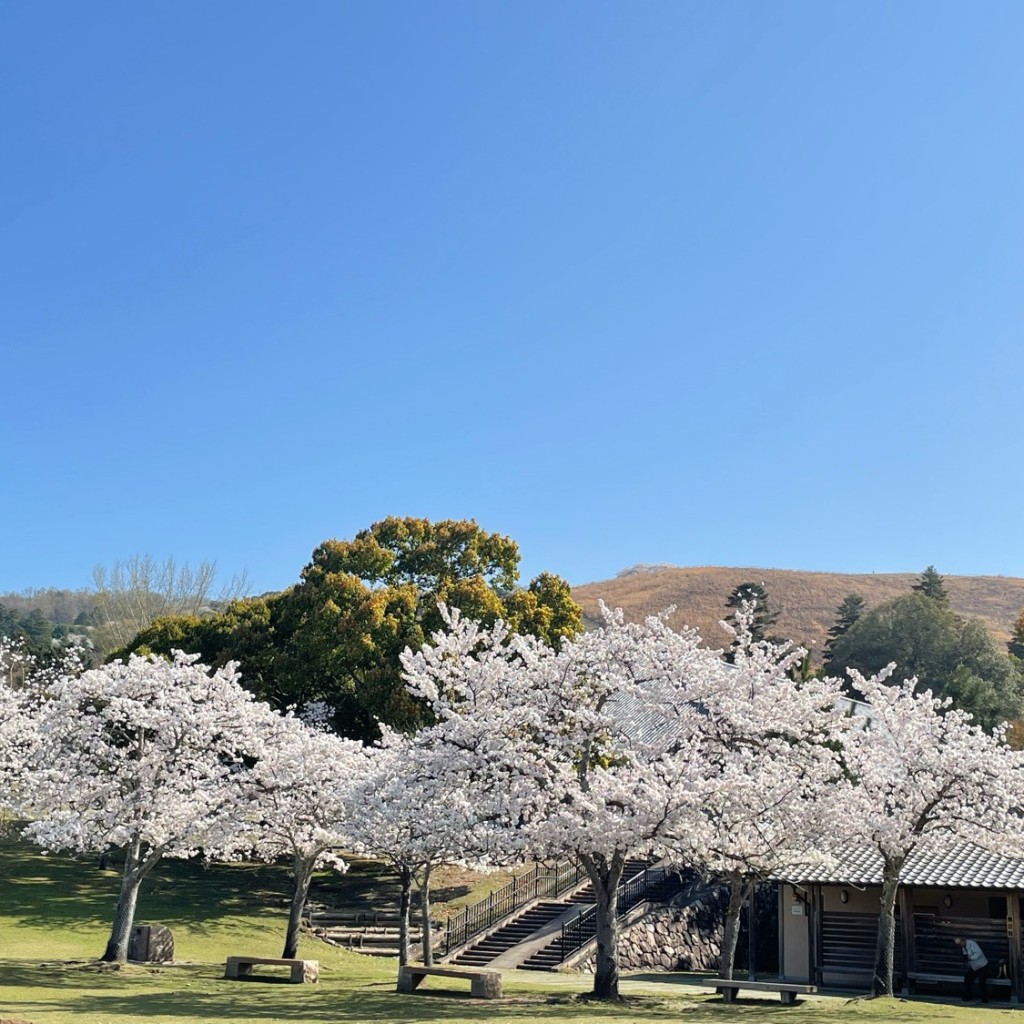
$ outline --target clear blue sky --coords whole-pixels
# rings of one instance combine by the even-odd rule
[[[143,552],[248,571],[255,591],[290,585],[321,539],[348,536],[387,514],[469,518],[519,541],[526,577],[546,568],[583,583],[640,562],[873,571],[1024,575],[1024,423],[1024,3],[663,2],[42,3],[0,5],[0,330],[2,338],[0,590],[88,585],[93,565]]]

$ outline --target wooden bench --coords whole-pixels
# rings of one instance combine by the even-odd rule
[[[712,979],[708,984],[714,984],[726,1003],[731,1003],[735,1001],[736,995],[739,990],[746,990],[762,992],[778,992],[783,1003],[789,1005],[795,1004],[797,995],[815,994],[818,986],[805,984],[782,982],[761,982],[737,979],[726,980],[722,979]]]
[[[253,978],[253,965],[287,966],[290,970],[289,982],[294,983],[314,983],[318,980],[319,962],[315,960],[229,956],[226,961],[224,978],[231,979]]]
[[[906,976],[906,986],[909,994],[914,994],[916,982],[922,982],[930,984],[940,984],[945,983],[954,984],[962,987],[964,983],[964,974],[950,974],[923,972],[908,972]],[[994,977],[990,976],[986,978],[986,986],[994,985],[1010,987],[1011,983],[1010,979],[1005,977]],[[976,979],[976,985],[980,986],[980,981]]]
[[[430,967],[412,964],[400,967],[397,985],[397,992],[414,992],[426,976],[432,976],[471,980],[471,995],[483,999],[498,999],[502,997],[501,971],[484,969],[443,966]]]

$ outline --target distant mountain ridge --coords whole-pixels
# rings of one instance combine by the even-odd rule
[[[588,629],[600,623],[598,602],[623,609],[628,619],[637,620],[675,605],[676,610],[668,621],[674,626],[688,625],[698,627],[707,647],[724,647],[729,638],[718,624],[727,614],[725,603],[732,590],[742,582],[764,583],[773,607],[781,613],[774,631],[812,649],[818,661],[838,606],[849,593],[861,594],[869,608],[910,592],[920,573],[850,574],[742,567],[678,567],[667,565],[638,565],[625,570],[614,578],[573,587],[573,598],[582,605]],[[1015,619],[1024,605],[1024,579],[1012,577],[962,576],[943,575],[952,608],[957,614],[979,617],[1001,644],[1009,639]]]

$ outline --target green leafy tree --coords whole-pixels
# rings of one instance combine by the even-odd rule
[[[345,734],[364,739],[376,736],[378,719],[400,730],[414,729],[425,721],[423,705],[408,695],[402,680],[400,654],[408,647],[417,648],[443,624],[437,607],[440,601],[485,624],[503,618],[517,631],[531,633],[552,644],[581,630],[581,608],[572,600],[567,583],[550,574],[540,575],[524,589],[517,588],[519,553],[517,544],[508,537],[485,532],[474,522],[390,517],[357,534],[352,541],[329,540],[318,547],[303,572],[300,584],[282,597],[282,631],[290,640],[277,678],[292,699],[322,700],[338,709],[335,723]]]
[[[827,634],[828,638],[825,645],[825,664],[831,663],[832,653],[835,643],[852,628],[864,612],[865,604],[865,598],[855,593],[850,593],[844,599],[835,612],[835,619]]]
[[[12,640],[25,638],[26,634],[20,617],[16,611],[0,603],[0,637],[6,637]]]
[[[1000,649],[979,620],[957,616],[945,603],[915,592],[866,611],[846,633],[837,638],[832,650],[831,671],[853,668],[869,676],[895,661],[899,675],[917,676],[923,689],[930,689],[938,696],[951,697],[955,705],[971,712],[985,728],[1021,716],[1023,680],[1017,666]]]
[[[53,626],[40,609],[34,608],[26,615],[20,614],[15,610],[0,603],[0,637],[7,637],[13,640],[19,639],[24,641],[29,652],[38,655],[44,655],[49,652],[54,634]]]
[[[914,584],[912,590],[943,604],[948,604],[948,594],[945,587],[944,579],[937,571],[934,566],[930,565],[921,573],[918,583]]]
[[[333,709],[332,725],[344,736],[366,740],[377,738],[379,722],[405,732],[425,722],[425,706],[409,695],[403,683],[400,656],[407,647],[418,648],[442,624],[437,603],[459,608],[467,617],[489,623],[501,618],[516,632],[529,633],[553,645],[582,631],[582,613],[564,579],[543,573],[523,588],[517,587],[519,552],[511,538],[485,532],[473,521],[434,521],[391,517],[360,532],[351,541],[327,540],[316,548],[297,585],[277,595],[233,601],[219,615],[159,618],[121,651],[167,653],[176,648],[201,655],[203,662],[218,668],[231,659],[239,662],[245,685],[277,708],[321,702]]]

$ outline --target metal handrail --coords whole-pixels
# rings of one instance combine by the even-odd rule
[[[452,915],[447,921],[442,944],[444,956],[517,909],[540,897],[555,897],[578,884],[586,874],[578,861],[557,862],[553,870],[537,865],[479,901]]]
[[[633,877],[620,883],[616,891],[616,917],[620,917],[645,899],[652,889],[661,884],[671,872],[667,867],[646,868]],[[559,962],[563,961],[572,953],[579,949],[596,934],[596,923],[597,909],[596,904],[583,910],[573,918],[562,924],[559,949],[560,953]]]

